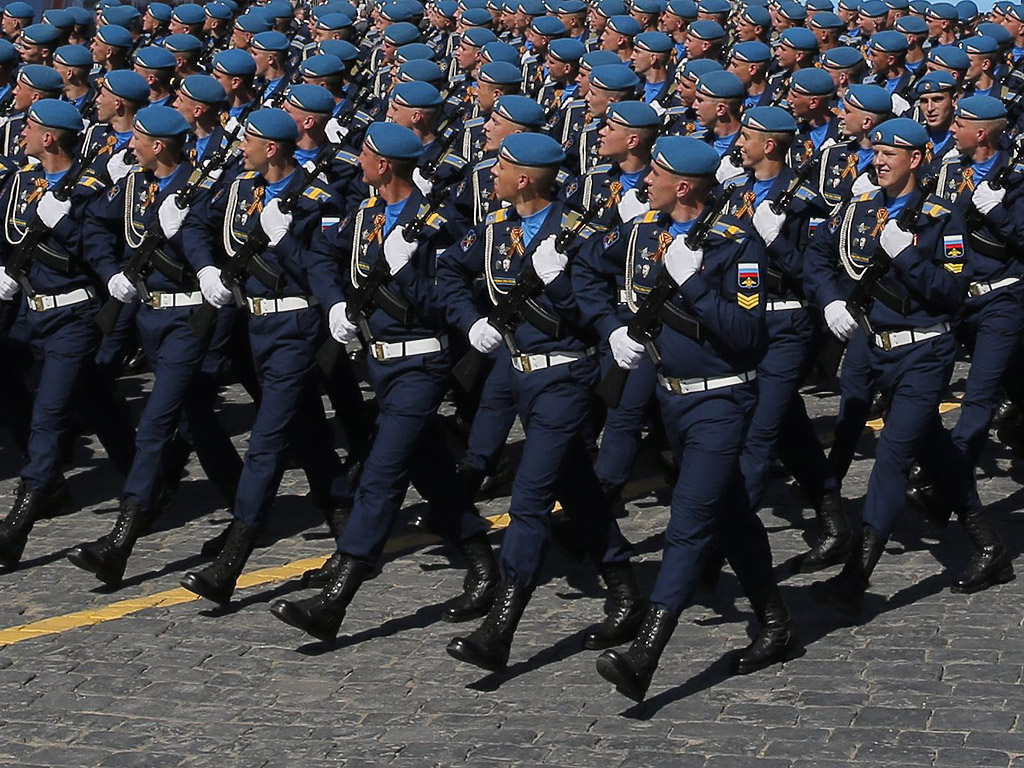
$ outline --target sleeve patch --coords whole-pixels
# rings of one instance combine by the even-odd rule
[[[461,241],[460,246],[463,252],[468,252],[472,247],[476,240],[476,234],[474,230],[470,230]]]
[[[750,263],[740,263],[738,266],[738,283],[739,287],[749,290],[759,287],[759,264],[755,262]]]
[[[605,248],[609,248],[611,246],[617,241],[619,237],[619,233],[617,228],[612,228],[614,229],[610,229],[603,239],[603,244]]]

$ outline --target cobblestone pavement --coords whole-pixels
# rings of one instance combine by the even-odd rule
[[[182,571],[201,562],[200,543],[221,529],[229,517],[196,465],[176,495],[173,513],[135,549],[124,588],[112,593],[64,559],[67,548],[105,533],[113,522],[119,479],[84,442],[69,481],[79,512],[38,523],[28,544],[23,569],[0,576],[0,629],[74,614],[48,625],[51,633],[0,647],[0,764],[14,766],[302,766],[630,766],[717,767],[944,766],[987,768],[1024,765],[1024,695],[1022,691],[1024,580],[968,597],[949,593],[950,576],[966,563],[968,547],[957,525],[935,532],[909,510],[875,574],[863,622],[852,626],[808,598],[813,576],[788,576],[785,562],[802,549],[811,511],[781,479],[773,483],[764,514],[786,598],[799,622],[807,653],[796,660],[747,677],[728,677],[729,653],[748,642],[752,614],[731,573],[683,615],[644,705],[631,705],[596,674],[593,653],[580,650],[582,630],[601,615],[601,589],[592,567],[572,563],[553,548],[545,574],[517,635],[507,676],[488,675],[448,658],[443,647],[457,629],[439,620],[441,603],[459,591],[462,573],[449,567],[449,549],[410,531],[407,520],[416,500],[411,495],[381,575],[364,586],[350,609],[337,645],[309,643],[266,611],[269,600],[294,589],[274,569],[226,610],[181,595],[156,608],[122,602],[176,589]],[[276,568],[292,561],[327,554],[333,546],[305,498],[302,474],[288,472],[272,525],[280,540],[253,556],[248,571]],[[1016,555],[1024,539],[1019,469],[1002,446],[993,444],[983,459],[981,489]],[[623,529],[636,545],[642,583],[653,583],[667,511],[664,491],[631,501]],[[844,491],[857,514],[871,465],[872,438],[867,434]],[[249,407],[235,387],[225,407],[242,449]],[[826,433],[838,403],[834,394],[810,393],[808,405]],[[14,477],[19,461],[5,441],[0,448],[2,476]],[[505,512],[507,497],[484,506],[487,515]],[[15,480],[4,482],[2,504],[10,504]],[[145,378],[126,382],[136,396]]]

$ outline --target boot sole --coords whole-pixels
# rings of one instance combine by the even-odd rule
[[[810,551],[803,556],[799,556],[793,567],[793,574],[805,574],[818,572],[844,563],[848,557],[851,549],[848,547],[840,551],[823,559],[810,561],[802,558],[809,557]]]
[[[442,614],[441,619],[446,622],[456,624],[482,618],[486,616],[490,609],[489,605],[473,612],[453,614],[447,611]]]
[[[337,633],[327,633],[316,628],[306,622],[303,614],[294,609],[290,603],[276,601],[270,605],[270,612],[279,620],[323,642],[332,642],[336,640]]]
[[[795,637],[792,642],[776,657],[764,660],[752,665],[743,665],[738,662],[734,665],[733,672],[737,675],[745,675],[754,673],[760,671],[776,664],[783,664],[796,658],[803,655],[803,648]]]
[[[115,574],[103,571],[102,567],[77,550],[72,550],[67,555],[67,559],[73,564],[81,569],[94,575],[102,582],[107,585],[113,587],[119,587],[123,580],[123,572],[120,574]]]
[[[504,673],[507,669],[507,661],[503,662],[489,660],[476,655],[469,648],[462,640],[458,638],[450,642],[445,651],[451,656],[457,660],[495,673]]]
[[[224,595],[224,594],[211,589],[205,582],[199,579],[194,574],[188,573],[179,582],[182,587],[206,599],[219,605],[228,605],[231,600],[231,594]]]
[[[631,677],[625,677],[614,660],[603,657],[599,657],[596,661],[596,668],[601,677],[615,686],[618,693],[636,702],[642,702],[646,694],[646,689],[641,689]]]
[[[994,586],[1008,583],[1016,579],[1016,575],[1011,566],[1008,566],[985,582],[969,587],[960,587],[954,584],[950,588],[951,592],[959,594],[972,594],[983,591]]]

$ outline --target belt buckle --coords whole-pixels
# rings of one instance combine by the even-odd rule
[[[893,347],[891,339],[891,331],[881,331],[878,335],[881,341],[881,345],[883,349],[887,351],[891,351]]]
[[[163,299],[163,292],[158,291],[156,292],[151,292],[151,299],[150,303],[151,307],[155,309],[159,309],[163,308],[162,297]]]
[[[35,310],[40,312],[45,311],[47,308],[44,301],[45,297],[41,295],[31,296],[30,299]]]
[[[262,304],[263,300],[259,297],[255,297],[250,299],[252,303],[251,305],[252,313],[257,316],[261,316],[263,313],[263,309]]]
[[[533,369],[530,355],[521,355],[520,358],[521,363],[523,372],[532,372]]]
[[[386,360],[386,354],[385,345],[383,342],[375,341],[372,346],[373,350],[373,355],[376,360],[381,361]]]
[[[971,283],[969,287],[969,295],[972,297],[979,297],[983,295],[982,287],[982,283]]]

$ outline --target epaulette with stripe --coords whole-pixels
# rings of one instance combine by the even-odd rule
[[[360,202],[360,209],[365,209],[374,207],[377,205],[379,198],[378,196],[372,196]]]
[[[239,179],[249,179],[256,178],[259,174],[255,171],[247,171],[241,173],[236,177]]]
[[[802,184],[795,192],[795,198],[806,201],[813,200],[819,197],[817,191],[805,184]]]
[[[562,216],[562,220],[561,225],[563,230],[567,230],[574,229],[578,224],[581,218],[581,214],[573,210],[564,210]],[[588,225],[582,228],[577,234],[578,238],[587,239],[596,233],[596,229]]]
[[[464,128],[468,128],[477,127],[482,125],[486,122],[486,118],[482,117],[477,117],[465,121],[463,125]]]
[[[864,193],[855,198],[854,202],[858,203],[867,201],[872,199],[878,194],[879,190],[875,189]]]
[[[502,222],[506,220],[508,214],[507,209],[503,208],[492,212],[486,217],[485,223],[488,225]]]
[[[660,211],[652,210],[642,215],[639,219],[639,223],[653,223],[657,221]]]
[[[611,163],[596,166],[591,169],[589,173],[591,174],[606,173],[612,170],[613,166]]]
[[[303,196],[314,201],[319,202],[330,198],[330,193],[321,187],[313,185],[309,185],[303,193]]]
[[[478,162],[473,166],[473,170],[476,171],[491,167],[497,162],[497,157],[491,157],[485,159]]]
[[[952,211],[947,205],[944,199],[934,194],[929,196],[922,208],[923,214],[932,218],[940,218],[949,215]]]
[[[467,161],[459,155],[452,153],[448,153],[445,157],[443,162],[459,170],[464,169],[467,164]]]
[[[340,150],[335,154],[335,159],[354,166],[358,164],[358,159],[356,155],[350,152],[344,150]]]
[[[711,229],[711,233],[719,236],[725,239],[742,241],[747,238],[747,234],[743,228],[735,224],[728,223],[723,221],[717,221]]]
[[[33,171],[40,167],[39,163],[31,161],[22,166],[23,167],[19,170],[24,171]]]
[[[79,179],[78,184],[89,189],[102,189],[106,186],[102,180],[91,174],[85,174]]]
[[[942,165],[948,164],[955,163],[959,164],[961,160],[961,156],[955,152],[951,152],[942,158]]]
[[[216,183],[217,179],[206,177],[199,184],[200,188],[205,189],[212,189]]]
[[[426,225],[436,229],[438,229],[449,221],[448,219],[440,213],[435,211],[430,214],[426,220]],[[425,203],[420,206],[417,214],[419,217],[429,209],[429,205]]]

